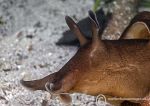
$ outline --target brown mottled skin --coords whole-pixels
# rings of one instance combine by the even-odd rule
[[[45,87],[46,81],[54,85],[51,89],[51,92],[56,93],[72,93],[76,92],[83,93],[96,96],[96,95],[103,94],[107,96],[115,97],[130,98],[150,98],[149,94],[150,92],[150,41],[146,38],[150,37],[149,29],[150,25],[150,13],[148,12],[139,13],[131,22],[119,40],[101,40],[100,36],[99,24],[98,26],[97,20],[94,14],[90,10],[89,15],[91,20],[93,40],[91,41],[86,40],[82,33],[78,27],[70,17],[66,17],[67,24],[70,28],[77,36],[80,42],[81,46],[77,52],[59,71],[39,80],[29,81],[20,80],[22,84],[27,87],[36,90],[46,90]],[[135,31],[130,30],[130,26],[136,24],[136,22],[140,22],[137,30],[140,30],[141,23],[145,25],[141,31],[145,30],[144,31],[145,36],[134,35]],[[141,103],[141,106],[150,106],[148,101],[144,102],[138,101],[135,102]],[[132,34],[131,38],[130,40],[130,36],[125,37],[128,32]],[[143,18],[147,16],[149,18]]]

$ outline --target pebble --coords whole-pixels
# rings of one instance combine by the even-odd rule
[[[2,63],[1,68],[4,70],[2,71],[8,72],[6,71],[11,71],[12,67],[10,63],[3,62],[5,63]]]

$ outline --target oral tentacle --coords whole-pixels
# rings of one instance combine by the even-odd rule
[[[22,85],[30,89],[35,90],[47,90],[45,88],[45,84],[48,82],[52,82],[54,78],[55,74],[54,72],[53,74],[51,74],[43,78],[38,80],[26,81],[22,79],[20,82]]]

